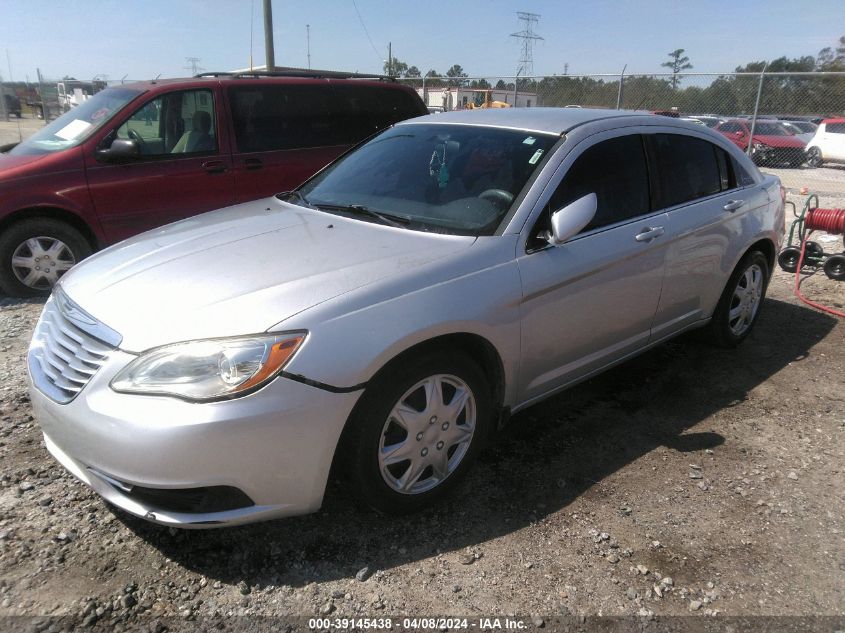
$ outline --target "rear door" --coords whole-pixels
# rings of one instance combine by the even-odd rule
[[[659,340],[711,315],[744,244],[737,239],[747,232],[743,228],[749,215],[767,207],[768,195],[727,151],[703,138],[682,134],[659,133],[646,136],[652,174],[656,205],[668,214],[666,238],[667,250],[666,276],[653,329],[653,340]]]
[[[668,220],[665,214],[651,211],[648,174],[641,134],[620,134],[619,130],[601,134],[581,143],[564,162],[550,185],[553,189],[529,234],[526,251],[518,260],[523,286],[522,321],[522,359],[520,371],[520,389],[523,401],[530,401],[628,355],[648,344],[652,321],[658,304],[664,271],[666,248],[662,232]],[[578,235],[558,247],[547,247],[540,236],[548,229],[550,213],[589,193],[597,193],[598,210],[593,222]]]
[[[119,121],[114,128],[99,144],[99,148],[108,147],[115,138],[136,140],[142,154],[134,160],[119,164],[99,161],[94,150],[86,155],[86,169],[90,193],[108,242],[112,243],[147,230],[200,213],[230,205],[235,200],[230,156],[226,150],[226,139],[221,137],[219,96],[214,88],[204,88],[169,92],[152,98],[126,118]]]

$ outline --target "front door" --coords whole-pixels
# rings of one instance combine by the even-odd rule
[[[140,148],[140,157],[121,164],[98,161],[93,152],[86,157],[86,168],[90,192],[108,242],[113,243],[144,231],[197,214],[230,205],[234,202],[234,190],[230,156],[220,136],[219,111],[214,92],[210,88],[166,93],[149,101],[122,122],[99,145],[106,148],[115,138],[134,140]]]
[[[666,252],[662,235],[668,219],[666,214],[651,211],[648,176],[642,137],[638,134],[628,134],[594,142],[577,156],[552,195],[532,233],[536,244],[536,235],[541,234],[548,214],[589,193],[597,194],[598,208],[595,218],[581,233],[562,245],[531,250],[531,235],[527,253],[518,258],[523,287],[522,318],[522,359],[520,371],[521,400],[526,403],[648,345],[651,325],[658,304],[664,272]]]

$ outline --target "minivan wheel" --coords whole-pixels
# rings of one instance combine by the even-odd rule
[[[807,162],[809,166],[814,167],[821,167],[823,164],[823,157],[820,148],[816,147],[810,147],[807,153]]]
[[[712,342],[722,347],[735,347],[749,335],[759,316],[769,279],[769,266],[765,255],[758,251],[752,251],[746,255],[733,272],[717,305],[710,324],[710,337]]]
[[[490,427],[493,406],[489,386],[483,372],[474,361],[462,354],[437,353],[424,356],[378,378],[369,385],[350,422],[349,442],[340,449],[348,452],[347,464],[353,491],[366,503],[377,510],[391,514],[407,514],[423,508],[449,493],[466,474],[482,445]]]
[[[7,295],[17,297],[49,295],[52,287],[65,272],[92,252],[89,244],[79,231],[64,222],[48,218],[32,218],[14,224],[6,229],[0,237],[0,287]]]

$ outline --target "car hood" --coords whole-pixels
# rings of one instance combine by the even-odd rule
[[[468,248],[476,238],[423,233],[310,210],[269,198],[201,215],[124,241],[86,260],[63,277],[61,284],[66,294],[88,313],[122,335],[121,348],[134,352],[177,341],[258,333],[303,310],[389,276],[420,267]]]
[[[48,174],[81,167],[81,150],[77,148],[69,148],[65,150],[42,154],[20,154],[0,153],[0,181],[10,181],[29,176]]]

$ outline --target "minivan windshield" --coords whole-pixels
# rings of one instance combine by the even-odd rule
[[[490,235],[495,231],[532,175],[544,161],[560,136],[519,130],[470,125],[413,123],[399,125],[376,137],[340,159],[300,188],[297,196],[289,196],[291,202],[369,221],[386,220],[410,229],[464,235]]]
[[[9,153],[13,155],[27,155],[51,153],[73,147],[81,143],[109,120],[130,101],[141,93],[138,89],[121,87],[103,90],[67,112],[16,146]]]

